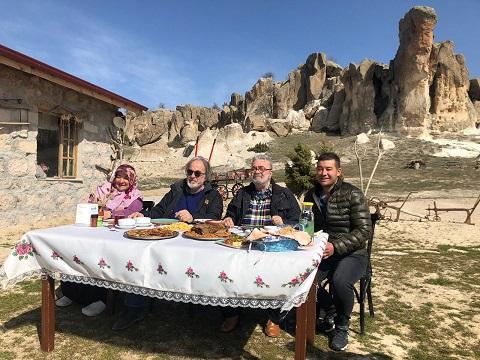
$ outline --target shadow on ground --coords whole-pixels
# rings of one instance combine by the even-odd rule
[[[90,357],[94,353],[107,353],[114,357],[126,352],[147,356],[157,355],[161,357],[223,359],[254,359],[293,358],[295,349],[294,332],[294,324],[290,323],[286,331],[279,339],[271,339],[265,336],[262,329],[267,320],[265,311],[254,309],[243,309],[240,325],[235,331],[229,334],[220,333],[218,329],[222,319],[219,307],[198,306],[157,300],[145,320],[122,332],[112,332],[111,327],[119,315],[119,310],[113,315],[104,314],[94,318],[87,318],[81,314],[80,307],[75,305],[65,308],[56,308],[56,336],[55,351],[60,359],[69,353],[82,353],[85,347],[90,347]],[[362,355],[347,352],[339,353],[328,351],[326,338],[319,334],[316,338],[316,345],[308,347],[307,359],[392,359],[385,354],[377,353]],[[4,323],[4,330],[14,330],[29,325],[36,326],[40,332],[40,308],[36,308],[12,318]],[[39,347],[39,343],[32,345]]]

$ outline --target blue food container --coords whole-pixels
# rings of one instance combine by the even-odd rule
[[[252,249],[269,252],[278,252],[293,251],[297,250],[298,246],[298,242],[295,240],[287,238],[278,238],[271,237],[267,238],[263,238],[262,241],[252,241]]]

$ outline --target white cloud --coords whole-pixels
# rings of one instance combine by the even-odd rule
[[[142,43],[143,40],[117,30],[108,25],[74,11],[75,16],[65,17],[69,9],[62,8],[58,3],[54,5],[46,3],[41,12],[51,12],[52,16],[44,19],[34,27],[30,17],[20,17],[14,21],[1,21],[0,26],[0,42],[14,49],[90,82],[150,107],[156,107],[160,101],[171,107],[184,100],[186,102],[198,101],[198,97],[193,90],[192,81],[187,74],[181,73],[177,70],[179,61],[165,54],[159,55],[149,51],[149,44]],[[44,39],[42,43],[37,42],[40,37]]]

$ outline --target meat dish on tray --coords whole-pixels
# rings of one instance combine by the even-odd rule
[[[192,227],[190,231],[185,231],[184,235],[190,238],[197,239],[218,239],[225,238],[229,237],[231,233],[228,230],[223,224],[199,224]]]

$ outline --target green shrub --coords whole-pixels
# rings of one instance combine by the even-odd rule
[[[269,149],[269,148],[268,144],[264,143],[258,143],[254,145],[256,146],[251,147],[246,150],[250,151],[254,151],[256,153],[264,153],[268,151]]]
[[[298,196],[300,196],[315,185],[315,168],[312,162],[314,158],[310,149],[307,145],[299,143],[295,146],[294,151],[287,156],[291,161],[285,164],[286,184],[288,188]]]

